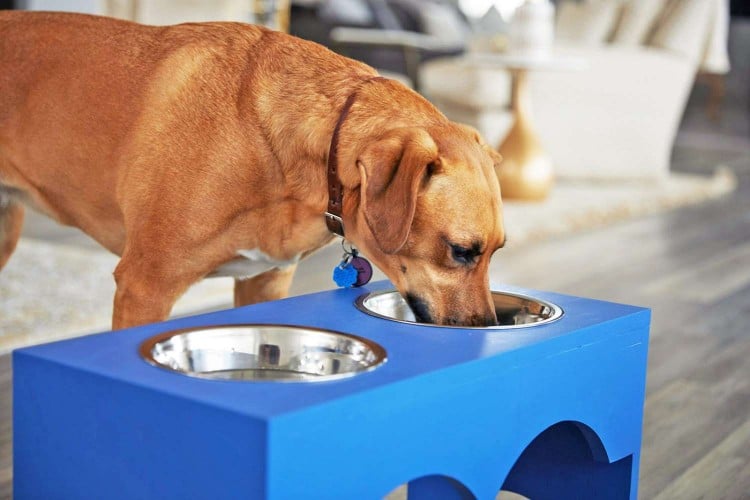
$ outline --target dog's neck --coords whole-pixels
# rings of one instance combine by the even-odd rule
[[[355,214],[359,205],[360,173],[357,166],[357,159],[368,145],[378,140],[388,130],[399,127],[428,125],[446,119],[433,105],[410,89],[393,80],[375,81],[362,85],[378,76],[374,71],[363,71],[356,74],[327,75],[330,93],[324,101],[318,93],[314,99],[303,86],[288,90],[299,98],[299,106],[290,106],[264,118],[271,124],[266,130],[274,156],[279,161],[284,179],[298,179],[294,184],[285,184],[282,191],[287,199],[299,200],[297,220],[305,212],[307,221],[316,220],[320,222],[318,236],[321,245],[329,241],[332,236],[326,225],[324,216],[328,203],[327,159],[330,152],[331,138],[347,99],[356,91],[356,96],[340,128],[337,140],[337,175],[343,188],[343,214]],[[299,181],[302,171],[305,181]],[[300,163],[308,164],[303,169]]]
[[[338,174],[338,154],[339,138],[342,127],[357,97],[358,92],[366,85],[388,80],[383,77],[376,76],[368,79],[363,82],[348,96],[340,113],[335,127],[332,134],[327,161],[328,204],[325,216],[326,224],[328,228],[332,233],[345,238],[345,230],[343,222],[343,206],[344,188]]]

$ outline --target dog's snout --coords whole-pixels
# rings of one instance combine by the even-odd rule
[[[475,326],[494,326],[498,325],[498,321],[497,317],[495,313],[490,314],[477,316]]]
[[[427,323],[434,323],[430,312],[429,307],[425,301],[419,297],[410,293],[407,293],[405,298],[415,317],[418,322]]]
[[[498,322],[495,314],[489,315],[475,314],[477,315],[471,315],[465,318],[454,316],[450,316],[443,318],[440,324],[447,326],[455,326],[459,327],[463,326],[472,327],[481,327],[496,326]]]
[[[494,326],[498,325],[498,319],[494,310],[491,312],[478,312],[464,311],[446,315],[434,314],[426,301],[422,298],[412,293],[406,293],[405,298],[407,303],[414,314],[416,321],[421,323],[438,324],[445,326],[452,326],[459,327],[463,326],[476,327],[481,327]]]

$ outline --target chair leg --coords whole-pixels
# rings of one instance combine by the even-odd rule
[[[724,75],[718,74],[710,74],[706,73],[702,75],[701,81],[702,79],[709,88],[709,94],[706,106],[706,113],[709,119],[714,122],[720,121],[721,117],[721,110],[724,97],[726,92]]]

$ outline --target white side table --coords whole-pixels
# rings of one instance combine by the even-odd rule
[[[510,199],[539,200],[546,198],[554,182],[554,170],[550,159],[543,149],[533,126],[531,115],[531,100],[528,88],[527,77],[529,71],[546,70],[580,70],[586,67],[585,59],[567,56],[527,57],[512,54],[472,53],[464,56],[464,64],[470,67],[504,68],[512,74],[512,99],[511,104],[514,117],[514,122],[509,132],[497,149],[504,158],[497,173],[500,180],[503,196]]]

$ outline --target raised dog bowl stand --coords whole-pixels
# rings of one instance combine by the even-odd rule
[[[342,289],[23,349],[14,352],[14,490],[16,499],[220,499],[243,498],[292,499],[376,499],[409,481],[409,499],[494,498],[502,487],[534,499],[599,498],[636,498],[650,313],[647,309],[555,294],[502,287],[516,294],[534,297],[560,307],[564,314],[556,320],[530,327],[507,329],[450,329],[396,322],[362,313],[354,304],[361,294],[390,288],[386,282],[359,289]],[[345,355],[347,362],[319,360],[323,375],[350,365],[349,357],[361,355],[352,374],[316,382],[211,380],[176,372],[212,364],[175,364],[170,370],[147,363],[138,350],[148,339],[166,342],[159,347],[184,353],[182,360],[204,354],[200,342],[168,340],[174,331],[197,331],[198,326],[247,325],[297,325],[357,336],[373,347],[372,353],[346,336],[335,352],[319,345],[300,355],[265,337],[245,348],[248,352],[231,359],[251,363],[250,374],[296,356],[293,366],[310,366],[311,352]]]

